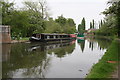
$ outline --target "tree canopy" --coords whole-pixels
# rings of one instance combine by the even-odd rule
[[[106,16],[104,22],[101,22],[100,25],[101,25],[100,29],[96,32],[97,34],[108,35],[110,36],[111,35],[120,37],[120,26],[119,28],[120,24],[119,21],[120,23],[120,1],[119,0],[113,1],[115,0],[110,0],[109,2],[108,0],[109,7],[103,12],[102,13]]]
[[[11,27],[11,36],[14,37],[28,37],[32,35],[34,33],[71,33],[69,34],[77,32],[76,31],[76,25],[73,19],[71,18],[66,18],[62,16],[64,15],[58,16],[58,18],[54,20],[53,19],[49,17],[48,8],[47,4],[45,0],[40,0],[37,2],[29,1],[25,1],[23,2],[24,6],[23,8],[19,9],[17,9],[14,7],[15,3],[11,2],[11,3],[8,1],[3,1],[5,0],[1,1],[0,2],[0,9],[2,12],[2,13],[0,12],[0,13],[2,16],[2,25],[10,25]]]
[[[83,18],[81,22],[82,23],[78,25],[78,32],[80,33],[84,33],[85,32],[86,22],[85,23],[85,18]]]

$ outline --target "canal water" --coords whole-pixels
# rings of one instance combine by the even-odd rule
[[[7,44],[2,44],[2,77],[5,78],[85,78],[86,76],[90,71],[93,65],[97,63],[102,57],[106,51],[111,42],[110,40],[98,38],[88,38],[84,40],[78,40],[70,41],[63,43],[25,43]]]

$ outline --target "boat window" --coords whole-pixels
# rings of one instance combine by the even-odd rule
[[[36,35],[37,38],[41,38],[41,35],[39,34]]]
[[[58,38],[60,38],[59,34],[57,37]]]
[[[54,39],[56,39],[56,36],[54,36]]]
[[[61,36],[60,34],[60,38],[63,38],[62,34]]]
[[[58,35],[56,35],[56,38],[58,38]]]
[[[50,36],[47,36],[47,39],[50,39]]]
[[[50,38],[53,38],[52,34],[51,36],[50,34]]]

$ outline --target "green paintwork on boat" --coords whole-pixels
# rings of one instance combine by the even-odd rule
[[[77,37],[84,37],[84,35],[82,34],[78,34]]]

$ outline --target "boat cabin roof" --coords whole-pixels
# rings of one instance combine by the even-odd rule
[[[50,34],[51,33],[36,33],[32,35],[42,35],[40,34],[47,35],[69,35],[67,34],[58,34],[54,33]]]

